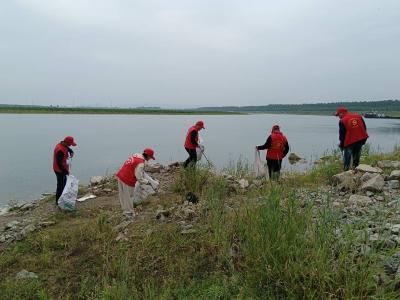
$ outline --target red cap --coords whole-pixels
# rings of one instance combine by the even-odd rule
[[[336,110],[335,116],[337,116],[342,113],[346,113],[348,112],[346,108],[342,106],[340,107],[338,107],[337,112]]]
[[[72,136],[68,136],[64,138],[64,143],[65,143],[69,146],[74,146],[78,145],[74,142],[74,138]]]
[[[197,121],[195,125],[196,125],[204,129],[205,129],[204,124],[204,122],[202,121]]]
[[[143,151],[143,153],[150,157],[151,159],[155,160],[154,154],[154,150],[150,148],[145,148]]]
[[[279,131],[280,130],[280,126],[278,125],[273,125],[272,127],[272,131]]]

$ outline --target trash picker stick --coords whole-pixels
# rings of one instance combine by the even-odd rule
[[[205,154],[203,150],[202,152],[203,156],[204,156],[208,163],[208,164],[212,166],[212,165]]]

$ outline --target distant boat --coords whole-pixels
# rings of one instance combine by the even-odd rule
[[[400,119],[400,117],[396,117],[387,115],[382,113],[374,112],[369,112],[362,115],[366,118],[383,119]]]

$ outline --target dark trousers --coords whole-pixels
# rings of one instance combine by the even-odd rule
[[[280,177],[280,173],[282,160],[278,160],[272,159],[267,158],[267,163],[269,176],[270,180],[278,180]]]
[[[193,166],[196,164],[197,160],[197,156],[196,149],[193,149],[185,148],[189,155],[188,159],[184,162],[183,166],[186,168],[189,164]]]
[[[58,200],[60,197],[63,191],[66,184],[67,179],[67,175],[65,173],[61,173],[55,172],[57,180],[56,198],[56,204],[58,204]]]
[[[355,168],[359,165],[363,143],[361,143],[357,142],[348,146],[343,149],[343,156],[344,170],[346,171],[350,169],[351,160],[352,160],[353,168]]]

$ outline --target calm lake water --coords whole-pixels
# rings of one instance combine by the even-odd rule
[[[68,135],[74,136],[78,144],[72,164],[72,173],[78,177],[82,183],[87,183],[91,175],[100,175],[116,170],[130,154],[139,152],[146,146],[154,148],[157,160],[162,163],[186,159],[187,155],[183,147],[186,130],[197,120],[204,120],[206,129],[200,133],[205,142],[207,156],[217,166],[221,168],[240,158],[252,162],[254,157],[254,146],[264,144],[273,124],[280,124],[283,132],[288,137],[291,151],[309,160],[315,159],[337,147],[338,141],[338,118],[327,116],[272,115],[267,114],[214,116],[124,115],[34,115],[0,114],[0,141],[1,145],[0,166],[0,207],[10,200],[28,201],[39,197],[42,193],[55,191],[56,180],[52,168],[52,154],[55,144]],[[400,120],[385,120],[367,119],[366,121],[370,137],[369,142],[375,151],[391,151],[399,142]],[[285,159],[285,169],[305,168],[303,166],[290,166]]]

